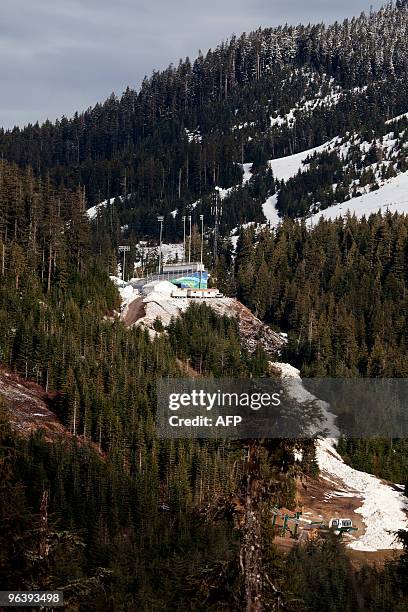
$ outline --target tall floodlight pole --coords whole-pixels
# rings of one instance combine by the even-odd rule
[[[161,274],[162,264],[162,239],[163,225],[164,217],[162,216],[158,216],[157,219],[160,225],[160,241],[159,260],[159,274]]]
[[[211,208],[211,214],[214,215],[214,230],[213,234],[214,238],[213,243],[213,257],[214,267],[217,263],[218,253],[218,241],[219,219],[220,210],[219,201],[219,195],[216,191],[213,196],[213,204]]]
[[[192,232],[192,218],[190,214],[188,218],[189,220],[189,230],[190,234],[189,241],[189,249],[188,262],[190,265],[191,261],[191,250]]]
[[[185,263],[186,259],[186,217],[185,214],[182,218],[183,222],[183,263]]]
[[[202,278],[203,258],[203,249],[204,229],[204,224],[203,220],[204,218],[203,214],[200,215],[201,227],[201,242],[200,261],[200,287],[201,289],[202,282]]]
[[[118,247],[119,252],[123,252],[123,260],[122,279],[124,283],[125,278],[125,274],[126,256],[126,252],[130,251],[130,246],[123,246],[123,245]]]

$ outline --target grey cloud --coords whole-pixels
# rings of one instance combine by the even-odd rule
[[[232,34],[287,22],[332,21],[357,14],[370,8],[365,0],[307,0],[223,0],[172,0],[22,0],[6,1],[1,10],[0,35],[0,125],[7,127],[72,114],[106,98],[112,90],[120,94],[129,85],[137,88],[145,74],[150,74],[153,69],[160,69],[186,56],[194,57],[199,49],[206,51]],[[373,5],[378,6],[382,3],[378,0]]]

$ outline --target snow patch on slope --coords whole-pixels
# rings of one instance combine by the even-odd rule
[[[328,431],[328,437],[318,439],[316,450],[316,456],[322,477],[338,486],[339,479],[343,484],[342,491],[362,500],[361,506],[354,512],[360,513],[366,527],[364,533],[348,544],[350,548],[362,551],[371,551],[397,549],[401,549],[402,545],[395,539],[395,532],[401,529],[408,529],[408,500],[398,488],[385,483],[375,476],[354,469],[346,464],[336,450],[336,442],[340,433],[335,423],[336,418],[330,411],[327,403],[319,401],[318,403],[323,415],[323,421],[320,426]],[[280,371],[282,378],[289,379],[290,383],[288,389],[291,396],[302,402],[310,401],[314,397],[303,387],[299,371],[288,364],[272,363],[273,367]]]
[[[253,163],[245,163],[241,165],[243,171],[243,175],[242,184],[243,186],[247,184],[249,182],[253,175],[252,171]]]
[[[307,171],[309,166],[305,161],[309,157],[327,150],[336,143],[336,139],[314,148],[289,156],[269,160],[268,164],[272,171],[275,179],[286,182],[290,179],[297,175],[299,171],[303,172]],[[278,197],[277,193],[268,198],[262,206],[264,215],[271,227],[276,227],[282,220],[279,216],[276,206]]]
[[[277,204],[278,194],[274,194],[267,199],[262,206],[263,213],[268,223],[271,227],[275,227],[283,220],[278,216],[278,211],[276,206]]]
[[[105,208],[108,204],[111,205],[115,201],[116,197],[114,197],[107,200],[105,200],[94,206],[86,210],[86,216],[87,214],[89,220],[95,220],[97,216],[99,211]]]
[[[397,176],[387,180],[379,189],[351,199],[343,203],[332,206],[313,215],[309,218],[308,223],[311,226],[317,223],[321,217],[327,220],[333,220],[339,217],[343,217],[349,213],[359,218],[380,212],[384,214],[388,212],[395,213],[408,213],[408,171]]]
[[[386,180],[382,180],[377,176],[377,180],[380,184],[378,190],[370,191],[368,185],[367,192],[313,214],[308,219],[308,227],[312,227],[321,219],[332,220],[345,216],[349,213],[359,218],[380,212],[384,214],[388,212],[395,213],[408,213],[408,171]],[[268,162],[277,180],[286,182],[301,172],[307,171],[309,166],[306,162],[309,156],[336,150],[343,160],[347,157],[352,141],[342,144],[339,138],[335,138],[320,146],[289,156],[275,159]],[[263,203],[263,212],[271,227],[277,227],[281,220],[276,209],[278,194],[274,194]],[[391,133],[383,137],[382,142],[383,151],[392,156],[392,151],[396,141]],[[363,153],[367,153],[370,147],[369,143],[359,141],[358,145]],[[402,116],[389,121],[396,121]]]
[[[146,242],[142,241],[136,244],[136,255],[135,268],[140,268],[143,261],[146,266],[147,263],[151,263],[158,260],[159,256],[159,246],[147,246]],[[163,263],[169,263],[177,260],[179,262],[183,260],[184,252],[184,248],[183,243],[162,243],[162,251]]]
[[[270,117],[270,123],[271,127],[278,126],[278,127],[285,126],[289,128],[293,128],[296,122],[298,114],[300,116],[304,113],[311,113],[318,109],[322,110],[336,106],[343,98],[351,93],[362,93],[366,91],[367,86],[360,87],[356,87],[350,90],[344,90],[339,86],[334,85],[334,77],[329,77],[330,92],[324,96],[321,88],[318,96],[311,99],[302,98],[289,112],[284,115],[279,115]]]
[[[391,123],[397,122],[402,119],[407,118],[408,118],[408,113],[404,113],[402,114],[397,116],[386,121],[385,124],[388,125],[393,124]]]
[[[268,163],[273,172],[275,179],[286,182],[291,178],[297,175],[299,171],[307,171],[309,165],[304,163],[307,158],[317,153],[318,154],[330,148],[330,145],[334,143],[334,141],[329,141],[319,146],[293,155],[292,155],[270,160]]]

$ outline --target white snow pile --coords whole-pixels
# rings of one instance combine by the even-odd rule
[[[399,529],[408,529],[408,521],[406,513],[408,506],[405,496],[399,491],[384,483],[379,479],[369,474],[354,469],[346,465],[333,447],[333,440],[325,439],[319,441],[317,448],[317,459],[322,472],[331,475],[335,475],[342,480],[349,489],[356,491],[363,501],[361,506],[355,511],[361,515],[366,526],[365,533],[350,543],[348,547],[363,551],[371,551],[402,548],[402,545],[395,541],[395,532]]]
[[[247,184],[249,182],[253,175],[252,171],[253,163],[245,163],[241,165],[243,171],[243,175],[242,184],[243,186]]]
[[[361,505],[355,512],[361,514],[365,527],[365,533],[357,536],[348,546],[356,550],[365,551],[371,551],[395,549],[401,549],[402,545],[395,540],[395,532],[401,529],[408,529],[408,501],[398,486],[394,487],[385,483],[375,476],[356,470],[345,464],[335,447],[340,432],[335,425],[336,417],[329,411],[326,402],[318,402],[323,415],[322,428],[329,431],[334,437],[326,437],[317,441],[316,455],[322,477],[337,486],[342,496],[359,498],[363,501]],[[303,387],[298,370],[289,364],[273,363],[272,366],[280,371],[282,378],[292,379],[288,388],[291,395],[299,401],[304,402],[315,398]],[[339,487],[339,480],[343,484]]]
[[[131,297],[135,295],[135,291],[131,285],[123,281],[120,277],[116,276],[110,276],[110,280],[114,283],[118,290],[123,301],[128,301]]]
[[[182,311],[186,310],[189,304],[189,299],[172,298],[171,294],[175,287],[173,284],[167,281],[153,281],[143,286],[143,301],[145,305],[145,316],[136,321],[138,325],[145,325],[150,331],[157,318],[161,319],[165,327],[170,323],[171,318],[179,316]],[[117,288],[121,297],[121,319],[125,318],[130,304],[141,296],[138,288],[134,288],[131,283],[138,279],[132,279],[128,282],[123,282],[121,278],[112,275],[110,278]]]
[[[153,281],[143,286],[143,293],[148,296],[150,294],[156,293],[160,296],[171,296],[171,295],[175,288],[175,285],[168,281],[164,280],[165,281]]]
[[[189,304],[189,300],[185,298],[172,298],[171,294],[175,287],[173,284],[167,281],[153,281],[143,287],[145,310],[145,316],[137,322],[140,325],[144,325],[151,328],[158,317],[165,327],[170,323],[172,317],[176,317],[187,308]]]
[[[132,285],[123,281],[120,277],[114,276],[110,276],[111,281],[115,284],[121,297],[121,310],[122,316],[125,316],[127,309],[131,302],[133,302],[139,294],[138,290],[132,287]]]

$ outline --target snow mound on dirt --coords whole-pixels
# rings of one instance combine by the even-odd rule
[[[153,281],[143,286],[143,293],[146,295],[153,293],[153,292],[162,296],[170,296],[175,289],[175,285],[168,281],[164,280],[165,281]]]
[[[395,532],[399,529],[408,529],[408,521],[405,512],[408,507],[401,492],[384,483],[379,479],[369,474],[356,470],[345,464],[333,445],[333,440],[325,439],[319,441],[316,453],[320,469],[324,474],[334,475],[342,480],[348,489],[356,492],[356,496],[360,496],[363,501],[361,506],[355,511],[360,514],[366,526],[365,533],[347,545],[355,550],[366,551],[374,551],[386,549],[395,549],[402,548],[402,545],[395,541]]]
[[[322,477],[337,486],[342,486],[347,493],[362,500],[361,506],[354,511],[360,514],[366,527],[364,534],[358,536],[347,545],[353,549],[367,552],[380,550],[401,549],[402,545],[395,540],[395,533],[401,529],[408,529],[408,500],[399,489],[398,485],[393,486],[385,483],[377,477],[355,469],[345,464],[343,460],[336,450],[337,439],[340,433],[335,423],[336,417],[330,411],[327,402],[317,401],[323,417],[320,427],[328,432],[329,437],[319,438],[316,448],[316,456]],[[281,373],[282,378],[292,379],[292,383],[288,387],[289,394],[301,402],[310,401],[314,397],[303,387],[299,371],[289,364],[279,363],[272,363],[273,368]]]

